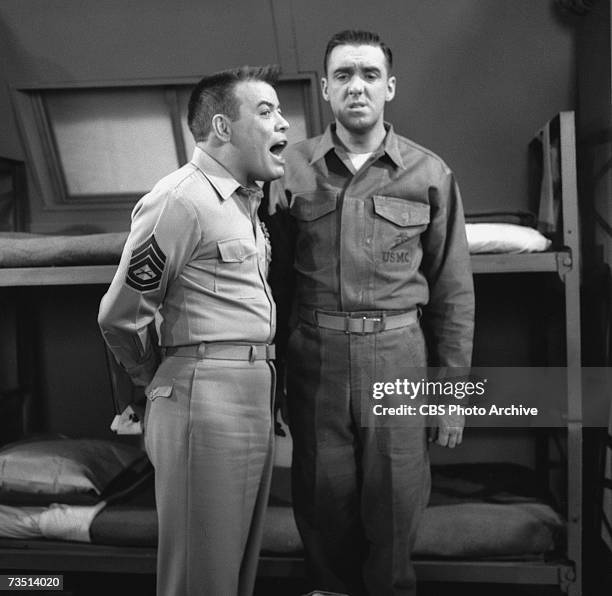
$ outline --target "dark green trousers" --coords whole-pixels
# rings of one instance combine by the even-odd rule
[[[348,334],[301,323],[290,337],[287,375],[290,424],[294,445],[292,475],[294,508],[297,522],[305,547],[308,566],[315,588],[361,596],[406,596],[415,594],[416,582],[411,556],[420,517],[429,497],[430,476],[425,427],[422,418],[418,417],[405,424],[378,426],[364,410],[372,406],[372,383],[379,381],[391,381],[409,374],[412,367],[426,367],[426,351],[424,339],[418,323],[404,328],[369,334]]]

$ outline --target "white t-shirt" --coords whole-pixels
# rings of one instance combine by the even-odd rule
[[[347,152],[348,156],[356,171],[360,169],[361,167],[374,152],[360,153]]]

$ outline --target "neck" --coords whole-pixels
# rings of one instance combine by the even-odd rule
[[[336,121],[336,133],[341,142],[343,143],[349,152],[356,153],[366,153],[375,151],[380,145],[385,137],[386,133],[383,122],[379,122],[371,129],[363,131],[350,131],[343,126],[340,122]]]
[[[248,180],[246,176],[241,172],[235,159],[230,145],[214,143],[209,140],[208,142],[198,142],[197,146],[226,169],[238,183],[245,187],[254,186],[254,182]]]

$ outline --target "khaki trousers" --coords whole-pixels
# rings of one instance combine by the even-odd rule
[[[145,418],[145,447],[155,469],[155,488],[159,527],[157,573],[157,596],[250,596],[254,586],[272,468],[273,429],[272,422],[272,400],[274,385],[274,367],[264,360],[252,362],[201,359],[172,356],[163,361],[147,391],[148,400]]]

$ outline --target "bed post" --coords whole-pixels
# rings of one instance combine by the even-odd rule
[[[568,527],[568,556],[575,566],[575,577],[567,585],[567,590],[570,595],[577,596],[581,593],[582,581],[582,396],[581,363],[580,302],[580,254],[578,204],[576,173],[576,153],[574,111],[566,111],[559,114],[560,135],[563,233],[563,242],[570,250],[571,266],[564,274],[566,340],[568,417],[567,421],[568,459],[568,503],[567,507]]]

